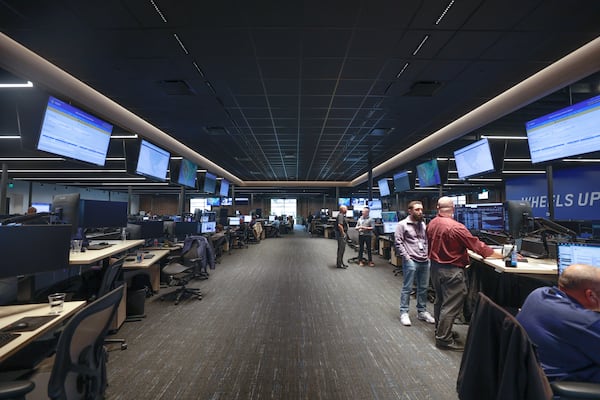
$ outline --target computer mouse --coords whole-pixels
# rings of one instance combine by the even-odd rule
[[[20,322],[14,325],[14,329],[25,329],[29,327],[29,324],[26,322]]]

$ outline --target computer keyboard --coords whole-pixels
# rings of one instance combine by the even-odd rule
[[[150,259],[154,257],[156,255],[154,254],[146,254],[142,257],[145,259]]]
[[[19,333],[7,332],[0,332],[0,347],[1,347],[7,344],[13,340],[20,336],[20,334]]]

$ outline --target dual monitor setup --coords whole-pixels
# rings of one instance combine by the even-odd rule
[[[46,152],[99,166],[104,166],[113,129],[113,125],[70,104],[54,97],[49,96],[46,106],[39,134],[34,149]],[[218,179],[216,175],[209,172],[198,174],[198,165],[185,158],[172,158],[169,152],[143,139],[127,139],[125,143],[125,154],[128,173],[143,176],[156,181],[169,181],[174,184],[193,189],[197,189],[210,194],[218,194],[224,198],[229,194],[229,182],[225,179]],[[217,192],[217,181],[220,183]]]

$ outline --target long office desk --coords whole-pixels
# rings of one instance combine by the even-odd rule
[[[69,256],[69,265],[88,265],[108,258],[112,256],[126,251],[132,248],[143,245],[145,241],[140,239],[141,240],[107,240],[101,241],[111,244],[111,246],[97,250],[87,250],[84,252],[77,253],[71,252]]]
[[[165,257],[171,252],[167,249],[162,249],[160,250],[143,250],[149,252],[143,254],[152,254],[155,256],[151,258],[142,258],[142,262],[138,262],[134,259],[130,262],[127,258],[123,265],[123,271],[131,271],[138,270],[147,271],[150,277],[151,286],[154,292],[158,292],[160,288],[160,265],[159,261]]]
[[[518,262],[516,267],[506,267],[503,260],[497,259],[484,258],[470,251],[471,267],[467,269],[466,274],[468,281],[468,300],[465,306],[465,313],[469,313],[479,291],[485,294],[498,304],[509,309],[517,309],[521,307],[525,299],[530,292],[539,287],[557,285],[557,271],[556,260],[527,258],[527,262]]]
[[[85,306],[86,301],[71,301],[64,303],[63,311],[54,318],[32,331],[19,331],[20,336],[0,348],[0,363],[34,340],[58,325],[77,311]],[[50,307],[48,303],[41,303],[39,304],[33,304],[2,306],[0,308],[0,329],[5,327],[25,317],[49,316]]]

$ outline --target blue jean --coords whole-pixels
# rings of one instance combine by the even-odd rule
[[[371,251],[372,236],[370,235],[359,235],[359,260],[363,260],[363,249],[365,246],[367,250],[368,260],[370,263],[372,260],[372,249]]]
[[[403,259],[403,285],[400,298],[400,313],[408,313],[409,308],[410,296],[415,278],[416,278],[417,294],[416,298],[417,300],[417,311],[420,312],[426,311],[427,293],[429,283],[430,269],[430,265],[429,261],[421,262],[415,261],[411,259]]]

